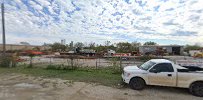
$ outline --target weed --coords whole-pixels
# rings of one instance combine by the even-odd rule
[[[55,66],[50,66],[46,68],[43,66],[36,68],[37,67],[31,68],[26,68],[23,66],[19,67],[11,68],[0,68],[0,73],[22,73],[28,75],[37,76],[47,78],[59,78],[67,80],[73,80],[68,82],[70,83],[67,84],[73,84],[73,81],[89,82],[98,83],[104,85],[110,86],[114,86],[118,84],[120,82],[121,78],[120,74],[116,73],[114,73],[114,70],[109,68],[99,69],[100,70],[85,68],[79,68],[75,70],[69,69],[71,70],[63,70],[55,69]],[[46,69],[48,68],[49,70]]]

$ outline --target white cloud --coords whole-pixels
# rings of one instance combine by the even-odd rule
[[[27,3],[20,0],[13,0],[6,2],[6,29],[8,34],[20,34],[20,36],[12,35],[8,38],[18,39],[19,42],[22,37],[22,40],[31,41],[35,44],[34,39],[41,39],[41,43],[48,42],[54,42],[54,35],[57,41],[64,37],[68,41],[74,40],[77,41],[82,41],[86,42],[93,41],[101,43],[106,40],[114,41],[132,41],[133,38],[146,39],[146,41],[152,39],[160,40],[183,41],[188,41],[184,43],[194,44],[195,43],[203,43],[203,6],[200,4],[203,4],[202,0],[188,0],[183,2],[179,2],[179,0],[169,0],[165,2],[160,0],[129,0],[129,4],[122,0],[64,0],[58,0],[51,2],[48,0],[31,0]],[[36,38],[26,39],[22,34],[28,34],[36,36]],[[186,32],[181,34],[176,32]],[[47,7],[47,11],[43,10]],[[31,10],[33,7],[34,11]],[[193,35],[193,33],[197,33]]]

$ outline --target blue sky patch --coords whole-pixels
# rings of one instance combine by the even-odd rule
[[[119,12],[116,12],[111,15],[115,16],[119,15],[122,16],[123,14]]]
[[[169,9],[164,10],[166,11],[173,11],[175,9],[173,8],[169,8]]]
[[[196,32],[188,31],[177,31],[174,33],[170,35],[177,36],[196,36],[198,34]]]
[[[130,4],[130,1],[129,3],[130,0],[123,0],[127,3]]]
[[[147,2],[139,1],[135,0],[135,2],[136,2],[140,5],[138,6],[144,7],[145,6]]]
[[[154,11],[158,11],[160,7],[160,5],[154,7]]]

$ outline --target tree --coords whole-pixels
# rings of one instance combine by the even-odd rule
[[[28,55],[30,58],[30,63],[28,67],[31,68],[33,67],[33,58],[35,55],[31,53],[28,54]]]
[[[131,43],[132,49],[133,51],[137,51],[139,48],[140,45],[141,47],[141,43],[136,41],[135,41]]]
[[[111,42],[109,41],[105,41],[105,46],[109,46]]]
[[[191,50],[198,50],[202,48],[201,46],[197,45],[186,45],[184,49],[187,53],[188,52]]]
[[[146,42],[145,41],[144,45],[157,45],[157,43],[150,41]]]
[[[40,51],[40,47],[37,46],[33,48],[33,50]]]
[[[76,42],[78,43],[75,43],[74,47],[79,48],[85,47],[83,46],[85,45],[81,42]]]
[[[107,49],[116,50],[116,47],[112,44],[108,46]]]
[[[66,46],[60,43],[55,43],[51,45],[52,51],[64,51],[68,48]]]
[[[92,49],[94,49],[95,45],[95,42],[90,42],[89,44],[89,48]]]
[[[126,42],[121,42],[117,43],[117,52],[123,53],[127,53],[131,52],[132,49],[132,45],[130,43]]]
[[[85,45],[81,42],[77,42],[74,46],[76,48],[76,52],[79,53],[84,46]]]

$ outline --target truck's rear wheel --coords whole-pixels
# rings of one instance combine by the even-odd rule
[[[190,87],[191,88],[189,88],[191,93],[196,96],[203,97],[203,82],[197,82],[193,83]]]
[[[145,85],[146,85],[144,80],[140,78],[132,78],[129,83],[130,88],[134,89],[135,90],[140,90],[144,89]]]

